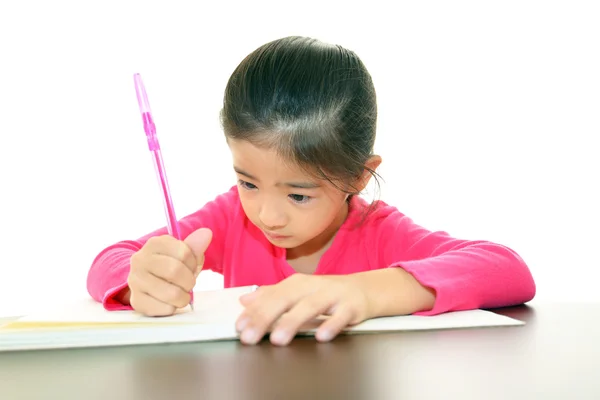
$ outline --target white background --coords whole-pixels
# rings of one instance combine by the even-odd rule
[[[141,72],[151,103],[179,218],[194,211],[236,182],[218,119],[224,87],[231,72],[248,53],[268,41],[288,35],[311,36],[356,50],[371,72],[378,92],[379,116],[377,151],[384,158],[382,198],[430,229],[441,229],[459,237],[499,241],[518,251],[529,264],[539,288],[535,301],[598,301],[600,204],[598,138],[600,131],[600,14],[594,1],[446,1],[410,2],[392,6],[372,1],[355,3],[318,1],[284,2],[115,1],[91,2],[3,1],[0,6],[0,228],[0,315],[22,314],[36,305],[86,294],[86,276],[92,259],[106,246],[121,239],[132,239],[165,224],[161,200],[141,122],[132,79],[133,72]],[[205,275],[200,288],[220,287],[220,276]]]

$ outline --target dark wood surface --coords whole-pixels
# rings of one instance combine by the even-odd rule
[[[235,341],[189,344],[0,353],[0,399],[145,399],[220,399],[476,399],[600,399],[600,303],[594,304],[548,304],[507,308],[493,311],[527,322],[526,326],[342,336],[330,343],[319,344],[312,338],[296,338],[289,347],[275,347],[265,341],[252,348]]]

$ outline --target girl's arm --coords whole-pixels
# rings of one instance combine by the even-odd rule
[[[133,254],[142,248],[150,237],[168,234],[167,228],[163,227],[145,235],[137,240],[125,240],[111,245],[102,250],[93,261],[87,276],[87,290],[93,299],[104,304],[105,308],[110,310],[131,309],[126,300],[127,294],[127,280],[130,268],[130,259]],[[213,200],[196,212],[187,216],[179,221],[182,239],[186,238],[189,234],[202,227],[209,228],[213,233],[211,242],[205,254],[204,269],[221,273],[222,257],[226,240],[226,234],[234,214],[240,210],[237,186]]]
[[[501,307],[525,303],[535,296],[536,287],[531,273],[527,265],[517,253],[503,245],[483,240],[465,240],[454,238],[444,232],[432,232],[416,224],[409,218],[395,210],[379,221],[372,237],[376,243],[371,242],[372,249],[378,249],[377,263],[386,269],[357,274],[365,288],[375,301],[374,307],[386,315],[413,313],[424,315],[433,315],[449,311]]]

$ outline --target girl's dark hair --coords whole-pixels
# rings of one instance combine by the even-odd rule
[[[370,74],[355,53],[340,46],[327,44],[312,38],[292,36],[273,41],[261,46],[246,57],[233,72],[225,89],[221,121],[226,137],[246,141],[260,147],[274,149],[286,160],[303,168],[315,177],[328,180],[341,190],[351,195],[358,193],[351,184],[364,174],[366,161],[372,156],[376,132],[377,107],[375,90]],[[377,179],[375,171],[369,169],[370,173]]]

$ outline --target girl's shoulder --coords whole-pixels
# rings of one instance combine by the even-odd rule
[[[351,229],[375,229],[379,228],[383,225],[399,223],[399,221],[409,219],[409,218],[395,207],[382,200],[376,200],[371,203],[367,202],[364,198],[354,196],[350,201],[348,216],[346,222],[347,227]]]
[[[241,206],[241,203],[239,197],[238,189],[237,185],[233,185],[226,191],[222,192],[217,195],[209,202],[224,208],[229,209],[232,207]]]

